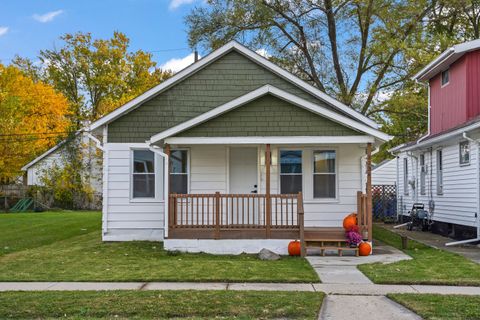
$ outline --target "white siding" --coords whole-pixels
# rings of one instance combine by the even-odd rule
[[[87,165],[90,170],[83,175],[84,179],[87,179],[94,192],[98,193],[102,193],[102,162],[97,153],[97,148],[95,145],[86,135],[82,134],[81,136],[85,165]],[[54,166],[62,167],[65,161],[64,148],[60,147],[37,162],[27,169],[27,185],[42,185],[41,178],[46,171],[48,174],[48,169]]]
[[[397,163],[396,159],[392,159],[381,165],[373,170],[372,171],[372,185],[396,185],[396,177]]]
[[[344,216],[356,210],[356,192],[362,189],[362,180],[361,159],[365,152],[365,146],[353,145],[338,145],[340,146],[296,147],[292,149],[301,149],[303,153],[303,186],[306,226],[341,226]],[[147,202],[135,202],[130,197],[131,176],[130,169],[132,148],[147,147],[143,144],[108,144],[105,153],[105,160],[108,165],[108,171],[104,174],[106,180],[103,223],[105,240],[157,240],[162,239],[164,226],[164,204],[163,199]],[[228,146],[195,146],[184,147],[189,150],[189,193],[212,193],[217,192],[228,193],[228,157],[229,153]],[[313,199],[313,154],[314,150],[337,150],[337,198],[329,200]],[[271,169],[271,193],[279,193],[279,182],[278,150],[284,147],[272,146],[274,162]],[[259,169],[261,173],[259,180],[259,192],[265,193],[265,166],[262,162],[261,156],[264,151],[263,147],[259,147]],[[163,166],[157,164],[157,186],[163,177]]]
[[[164,182],[163,167],[163,159],[160,155],[155,155],[156,159],[155,163],[156,181],[156,198],[151,200],[131,198],[131,171],[132,151],[135,149],[148,149],[146,144],[133,144],[111,143],[106,145],[106,149],[104,153],[104,159],[107,164],[104,174],[104,191],[103,228],[104,232],[103,239],[107,241],[111,241],[120,240],[124,241],[131,240],[162,240],[164,229],[164,210],[163,187]]]
[[[459,160],[459,140],[447,143],[442,146],[434,147],[431,154],[429,150],[424,152],[427,169],[425,195],[420,195],[420,168],[415,158],[404,153],[400,154],[399,163],[399,191],[398,195],[399,199],[399,208],[403,214],[407,214],[414,202],[424,203],[426,210],[429,206],[429,200],[432,199],[435,205],[433,219],[438,221],[469,226],[476,226],[476,215],[478,208],[478,150],[476,144],[470,143],[470,165],[460,165]],[[403,195],[403,159],[408,157],[409,173],[409,179],[416,179],[416,188],[414,189],[409,185],[409,195]],[[438,149],[442,149],[443,153],[443,194],[437,194],[437,162],[436,158]],[[418,158],[421,152],[414,152],[412,155]]]

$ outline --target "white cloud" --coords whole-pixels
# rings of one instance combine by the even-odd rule
[[[169,9],[173,10],[181,6],[186,4],[190,4],[196,1],[197,0],[171,0],[169,5]]]
[[[272,56],[268,53],[267,49],[263,48],[256,50],[256,53],[268,59],[269,58]]]
[[[9,28],[7,27],[0,26],[0,36],[2,36],[6,34],[8,32]]]
[[[177,72],[183,69],[188,66],[194,62],[194,53],[192,53],[187,56],[182,58],[174,58],[169,60],[165,63],[159,67],[163,70],[170,70],[174,72]]]
[[[56,17],[63,13],[65,11],[61,10],[55,10],[57,11],[48,12],[44,14],[40,15],[41,14],[34,14],[33,17],[36,21],[43,23],[46,23],[51,21]]]

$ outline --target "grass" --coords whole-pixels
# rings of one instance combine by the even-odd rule
[[[101,228],[101,212],[76,212],[54,212],[32,213],[0,214],[0,256],[14,252],[50,244],[60,240],[68,239],[76,236],[88,233]]]
[[[281,318],[298,319],[317,319],[324,295],[321,293],[303,292],[217,291],[115,291],[101,292],[83,291],[79,292],[67,291],[52,291],[50,292],[10,292],[0,293],[0,318],[19,319],[59,318],[74,319],[102,319],[106,318],[133,319],[199,318],[203,319],[220,318],[251,319],[277,319]]]
[[[423,294],[390,294],[388,297],[417,313],[423,318],[429,320],[435,320],[446,319],[444,320],[467,319],[471,320],[480,319],[480,296],[447,295]]]
[[[442,250],[433,248],[412,240],[408,240],[408,248],[403,251],[412,257],[412,260],[407,260],[389,264],[382,264],[378,263],[361,265],[357,267],[375,283],[382,284],[420,284],[443,285],[459,285],[476,286],[480,285],[480,265],[473,262],[459,255]],[[373,234],[374,238],[394,247],[401,249],[401,239],[399,235],[394,233],[379,226],[374,226]]]
[[[161,242],[119,242],[105,243],[101,241],[100,227],[97,231],[71,237],[48,244],[7,254],[0,256],[0,281],[187,281],[202,282],[206,281],[245,282],[319,282],[318,276],[306,260],[298,257],[284,257],[277,261],[262,261],[254,255],[222,256],[218,255],[177,253],[164,251]],[[53,225],[56,220],[45,214],[44,218],[52,223],[41,223],[46,229],[46,233],[58,231],[59,227]],[[20,242],[25,237],[31,237],[30,242],[35,242],[36,236],[25,230],[18,237]],[[78,215],[79,220],[91,218],[86,215]],[[3,243],[3,234],[0,233],[0,243]],[[12,219],[16,220],[17,216],[11,215]]]

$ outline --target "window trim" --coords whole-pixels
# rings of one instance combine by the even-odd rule
[[[443,195],[444,192],[443,187],[444,186],[443,179],[443,169],[444,171],[443,164],[443,149],[437,149],[435,153],[436,153],[436,194],[439,195]],[[441,162],[441,170],[439,170],[440,164],[440,160]],[[440,178],[439,180],[439,173],[441,173],[441,180]],[[439,153],[441,153],[441,158],[439,157]],[[442,183],[440,185],[440,179]]]
[[[403,177],[404,175],[403,184],[403,191],[404,195],[409,195],[409,185],[408,178],[409,174],[408,165],[408,157],[404,157],[406,158],[403,158]]]
[[[158,167],[162,165],[158,155],[154,152],[147,148],[137,147],[133,147],[129,149],[130,155],[130,159],[129,164],[130,162],[129,175],[129,203],[160,203],[164,202],[164,191],[159,192],[159,185],[161,185],[158,180]],[[133,197],[134,187],[134,181],[133,177],[134,173],[134,151],[151,151],[154,155],[154,172],[153,172],[155,184],[154,188],[155,188],[154,192],[155,196],[153,197]],[[162,184],[162,190],[164,187]]]
[[[427,170],[425,153],[421,153],[419,157],[420,175],[420,195],[426,195],[426,182]],[[422,162],[422,158],[423,160],[423,165]]]
[[[304,172],[305,174],[304,158],[305,150],[302,148],[298,148],[293,147],[289,148],[278,148],[277,152],[278,152],[277,156],[278,176],[278,190],[279,194],[282,194],[281,185],[281,176],[284,175],[300,175],[302,178],[301,190],[303,195],[305,188],[305,181]],[[287,174],[282,174],[281,169],[281,152],[283,151],[300,151],[301,153],[301,169],[302,167],[301,173]]]
[[[326,201],[330,202],[339,200],[339,181],[338,174],[339,176],[338,163],[338,152],[337,148],[329,148],[313,148],[311,155],[311,163],[312,189],[311,189],[313,201]],[[334,172],[335,178],[335,197],[315,197],[314,189],[315,185],[315,175],[332,175],[332,173],[315,173],[315,152],[324,152],[326,151],[333,151],[335,154],[335,174]]]
[[[446,86],[450,83],[450,74],[449,72],[450,68],[446,68],[448,69],[442,71],[440,74],[441,88],[442,88]],[[447,73],[448,75],[448,81],[445,83],[443,83],[443,77],[444,73]]]
[[[187,194],[190,194],[191,190],[190,188],[191,186],[191,180],[190,182],[191,177],[190,172],[191,172],[190,167],[190,148],[172,148],[170,151],[170,155],[175,151],[179,150],[182,151],[186,151],[187,153],[187,169],[186,167],[187,172],[185,173],[171,173],[170,171],[171,167],[169,163],[169,168],[168,177],[169,177],[168,181],[168,185],[169,191],[168,189],[169,194],[171,193],[170,186],[170,175],[187,175]],[[171,160],[169,156],[169,161]]]
[[[459,165],[462,166],[467,166],[471,164],[471,157],[470,142],[467,140],[463,140],[459,142]],[[468,161],[466,162],[462,162],[462,144],[465,144],[465,142],[468,146]]]

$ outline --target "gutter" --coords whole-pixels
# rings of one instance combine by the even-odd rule
[[[164,238],[168,238],[169,214],[168,210],[169,206],[168,181],[169,181],[168,177],[169,173],[169,156],[165,153],[164,153],[162,149],[157,146],[153,145],[148,139],[146,142],[149,148],[149,150],[159,155],[164,158],[164,176],[163,180],[164,184]]]
[[[476,214],[477,226],[477,237],[475,238],[459,241],[450,242],[445,244],[445,246],[451,246],[469,243],[480,241],[480,219],[479,215],[480,211],[480,158],[479,160],[480,152],[480,140],[477,140],[473,139],[467,135],[467,132],[463,132],[462,137],[472,143],[476,144],[477,146],[477,166],[476,171],[477,177],[476,175],[477,185],[477,210]]]
[[[477,122],[472,124],[468,126],[455,130],[443,135],[437,136],[439,137],[432,138],[427,141],[416,144],[405,148],[405,149],[401,150],[401,148],[396,149],[395,151],[399,150],[404,151],[408,151],[416,149],[420,147],[444,141],[454,137],[454,136],[463,134],[465,132],[471,131],[480,128],[480,121]]]
[[[426,66],[416,74],[412,77],[412,79],[418,81],[422,81],[423,77],[434,69],[440,64],[444,61],[451,57],[456,52],[455,47],[451,47],[438,56],[437,58],[432,61]]]

